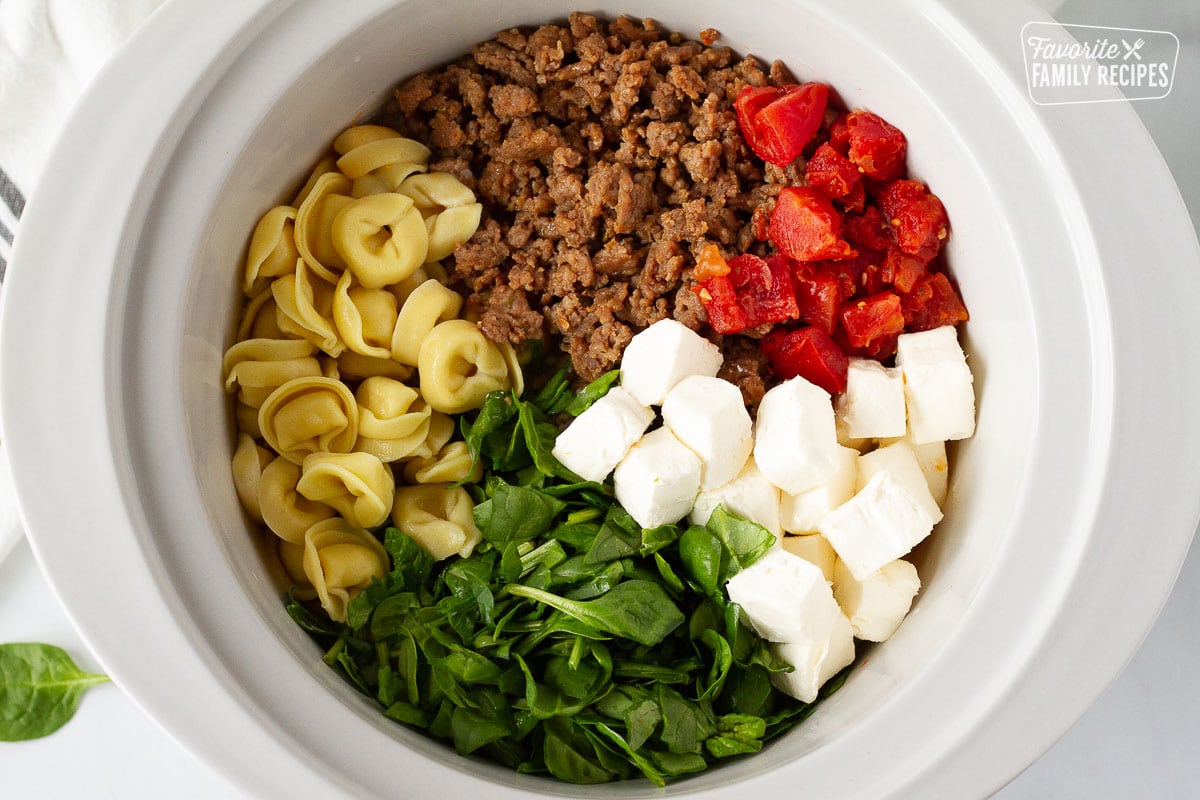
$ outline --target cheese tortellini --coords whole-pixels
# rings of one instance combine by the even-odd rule
[[[384,547],[370,532],[355,526],[340,517],[315,524],[304,533],[303,571],[315,590],[321,605],[332,620],[345,623],[348,604],[374,580],[381,580],[388,571],[389,557]]]
[[[474,235],[483,211],[472,190],[448,172],[430,172],[430,148],[387,127],[370,124],[350,127],[338,135],[295,196],[265,211],[253,228],[238,279],[245,298],[233,345],[224,354],[222,367],[238,433],[231,464],[234,489],[249,519],[272,534],[279,559],[298,599],[316,599],[331,619],[345,621],[347,605],[361,590],[391,569],[381,529],[392,524],[438,558],[469,555],[482,538],[473,520],[473,500],[462,484],[481,480],[482,472],[458,434],[457,414],[479,407],[490,390],[524,388],[520,365],[511,346],[492,344],[474,322],[462,319],[463,303],[441,261]]]
[[[435,325],[422,342],[418,357],[418,371],[420,375],[421,393],[432,408],[445,413],[459,413],[481,406],[487,393],[511,387],[510,365],[500,348],[483,334],[477,325],[463,320],[451,320]]]
[[[349,389],[340,381],[322,376],[293,379],[283,384],[268,396],[259,410],[259,427],[267,443],[283,457],[299,465],[308,454],[316,452],[351,452],[358,435],[358,406]]]
[[[310,500],[326,503],[335,509],[349,522],[357,527],[370,528],[380,525],[388,518],[394,496],[394,477],[392,471],[377,458],[368,453],[312,453],[304,459],[301,476],[296,485],[296,491]]]
[[[468,556],[483,538],[474,521],[472,500],[464,488],[443,483],[400,487],[396,491],[391,518],[397,529],[417,542],[437,561],[453,555]]]

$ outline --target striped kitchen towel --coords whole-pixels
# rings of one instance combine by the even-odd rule
[[[26,200],[34,191],[59,130],[82,90],[122,42],[163,0],[0,0],[0,292],[7,272],[12,269],[35,269],[35,265],[12,264],[13,245]],[[0,441],[0,561],[23,535],[6,458]]]

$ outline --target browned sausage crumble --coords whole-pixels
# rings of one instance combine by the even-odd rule
[[[517,344],[529,339],[558,340],[581,379],[590,380],[615,367],[634,332],[669,316],[697,330],[706,315],[691,288],[694,257],[711,241],[728,251],[761,252],[763,221],[780,187],[802,182],[802,158],[785,171],[764,165],[743,145],[732,104],[741,87],[794,82],[786,69],[666,32],[653,21],[622,17],[608,22],[577,12],[566,24],[504,31],[449,65],[411,77],[398,88],[381,121],[432,147],[430,169],[450,172],[475,191],[485,210],[479,231],[444,265],[488,337]],[[761,397],[767,368],[758,348],[742,337],[726,337],[724,377],[738,384],[752,406]],[[708,43],[716,40],[710,28],[700,35]]]

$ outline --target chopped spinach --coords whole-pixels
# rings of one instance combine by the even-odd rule
[[[289,595],[288,612],[325,650],[325,659],[366,695],[377,698],[386,716],[447,742],[460,753],[487,757],[524,773],[542,773],[582,785],[643,776],[656,785],[703,769],[719,760],[755,751],[810,713],[814,704],[801,704],[772,687],[770,673],[791,668],[775,659],[766,643],[739,622],[741,611],[723,592],[725,580],[763,555],[776,541],[770,531],[717,507],[706,526],[675,524],[643,529],[616,502],[610,485],[579,480],[552,456],[556,418],[578,415],[608,391],[619,374],[610,372],[577,394],[571,392],[566,370],[556,373],[527,401],[510,392],[492,392],[478,412],[459,423],[472,458],[484,467],[484,479],[467,487],[475,499],[474,519],[484,538],[471,557],[437,562],[395,527],[381,532],[392,570],[349,603],[347,624],[332,623]],[[821,694],[841,684],[835,678]]]

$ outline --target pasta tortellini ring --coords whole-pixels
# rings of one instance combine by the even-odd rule
[[[283,457],[296,464],[301,464],[306,456],[315,452],[351,452],[358,434],[358,406],[348,387],[338,380],[325,377],[306,377],[291,380],[277,388],[264,402],[259,411],[259,427],[263,437],[272,448]]]
[[[306,457],[302,466],[302,474],[296,486],[298,492],[306,498],[332,506],[350,523],[359,528],[373,528],[387,520],[393,502],[395,485],[392,470],[376,457],[366,453],[313,453]]]
[[[403,533],[418,543],[437,561],[456,554],[467,558],[483,537],[473,519],[473,502],[465,489],[447,484],[425,484],[397,488],[392,514],[393,524]]]
[[[385,289],[369,289],[353,284],[351,272],[344,272],[336,288],[333,300],[333,316],[335,328],[349,350],[364,356],[386,359],[391,357],[390,345],[398,314],[398,303],[395,295]]]
[[[398,191],[411,197],[425,219],[428,233],[428,249],[427,260],[433,261],[442,259],[452,254],[456,246],[469,240],[478,228],[482,213],[482,205],[477,202],[474,193],[449,172],[433,172],[426,174],[417,174],[405,179]]]
[[[298,209],[310,195],[318,180],[324,174],[336,171],[336,155],[328,153],[317,162],[303,186],[290,204]]]
[[[367,531],[352,525],[344,519],[336,518],[315,524],[305,533],[303,566],[305,575],[314,588],[321,605],[333,621],[346,622],[348,604],[374,580],[382,579],[389,569],[389,557],[384,546]]]
[[[289,206],[278,206],[265,213],[255,227],[248,249],[243,282],[243,290],[246,295],[253,296],[266,286],[270,279],[290,273],[300,255],[295,239],[296,208]]]
[[[482,464],[472,461],[467,444],[461,440],[446,444],[436,455],[428,457],[413,457],[405,463],[403,472],[405,480],[411,484],[477,482],[482,479]]]
[[[225,387],[230,393],[237,389],[239,401],[254,408],[260,407],[270,393],[288,381],[300,377],[321,375],[321,365],[314,356],[317,349],[312,343],[302,339],[248,339],[232,345],[224,356]]]
[[[278,558],[288,579],[293,583],[291,593],[297,600],[304,601],[312,600],[316,597],[316,593],[304,570],[303,562],[305,549],[303,543],[299,544],[276,538]]]
[[[327,504],[310,500],[297,493],[297,485],[302,473],[300,466],[282,457],[277,457],[265,467],[260,477],[258,502],[262,517],[268,528],[279,538],[294,544],[303,544],[305,533],[312,525],[335,516],[336,510]]]
[[[357,198],[373,194],[397,192],[405,180],[415,173],[425,172],[426,166],[422,164],[403,162],[384,166],[353,180],[351,194]]]
[[[409,196],[396,193],[384,193],[361,197],[344,206],[332,222],[332,242],[340,257],[362,286],[373,290],[396,283],[411,275],[426,259],[428,248],[428,232],[420,213]]]
[[[436,325],[425,338],[420,347],[418,362],[421,395],[433,409],[449,414],[458,414],[481,406],[488,392],[510,388],[512,384],[508,363],[498,346],[486,337],[477,326],[464,320],[450,320]]]
[[[300,254],[316,274],[331,284],[336,284],[341,272],[346,268],[346,263],[333,242],[333,222],[340,212],[354,201],[351,182],[342,174],[335,172],[328,172],[318,177],[313,187],[298,209],[295,224],[296,245]]]
[[[359,354],[348,349],[339,356],[337,360],[338,370],[343,377],[349,380],[359,380],[370,377],[386,377],[401,381],[407,380],[412,374],[412,368],[391,359],[390,355],[385,358],[376,358]]]
[[[463,303],[462,297],[435,279],[429,278],[409,294],[400,308],[391,343],[391,354],[394,360],[417,367],[422,344],[434,327],[441,323],[452,320],[458,315]]]
[[[436,411],[431,411],[429,428],[426,437],[409,455],[413,458],[431,458],[443,449],[451,439],[456,429],[454,418],[449,415]]]
[[[236,493],[244,509],[255,522],[262,523],[263,519],[259,499],[259,487],[263,471],[274,458],[274,454],[257,444],[252,436],[242,432],[238,438],[238,442],[232,461],[232,470]]]
[[[391,138],[400,138],[401,134],[392,128],[386,126],[374,124],[364,124],[349,127],[341,132],[334,140],[332,144],[333,150],[340,156],[366,143]]]
[[[331,356],[336,357],[346,348],[332,322],[335,287],[318,278],[314,281],[310,276],[308,263],[302,259],[297,261],[294,274],[286,275],[275,280],[270,287],[277,307],[277,323],[284,334],[309,340]]]
[[[348,178],[352,180],[359,178],[389,165],[400,164],[415,164],[423,168],[428,162],[431,152],[424,144],[411,139],[395,136],[362,143],[339,158],[336,167]]]
[[[289,338],[287,334],[280,328],[277,317],[278,309],[270,286],[266,286],[250,298],[238,327],[236,337],[238,341],[253,338],[278,339]]]
[[[355,394],[358,410],[359,425],[356,449],[389,463],[410,456],[428,438],[431,410],[415,389],[397,381],[384,377],[370,377],[362,381]]]

